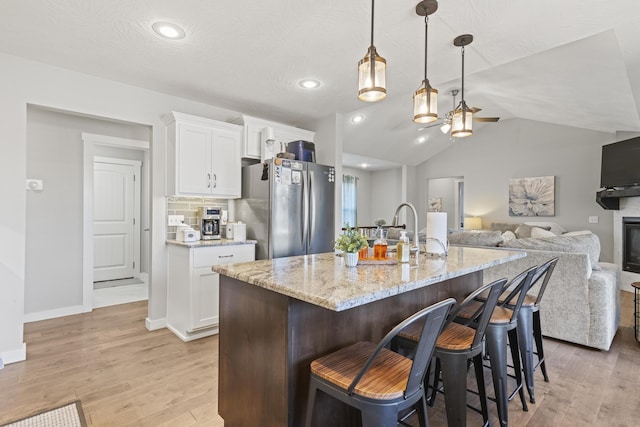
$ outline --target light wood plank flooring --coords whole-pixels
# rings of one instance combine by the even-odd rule
[[[223,421],[217,414],[218,336],[184,343],[166,329],[150,332],[143,327],[148,305],[145,301],[97,309],[90,313],[25,324],[28,361],[5,366],[0,372],[0,424],[80,398],[89,424],[95,426],[223,426]],[[514,426],[640,426],[640,346],[633,337],[633,294],[622,292],[623,316],[622,325],[609,352],[603,352],[548,339],[544,341],[551,383],[544,383],[540,373],[536,371],[536,388],[537,404],[529,404],[529,412],[523,412],[516,398],[510,404],[510,424]],[[444,403],[440,397],[429,413],[431,426],[445,426]],[[481,425],[481,416],[469,410],[468,425]],[[492,425],[497,425],[495,405],[490,403]]]

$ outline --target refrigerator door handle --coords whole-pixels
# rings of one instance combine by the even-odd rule
[[[309,210],[309,202],[310,198],[309,196],[311,188],[311,183],[307,173],[303,173],[303,186],[302,191],[303,207],[303,211],[302,213],[303,217],[301,233],[301,244],[304,248],[306,254],[308,249],[309,243]]]

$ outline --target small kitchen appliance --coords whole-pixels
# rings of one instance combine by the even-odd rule
[[[200,227],[201,240],[212,240],[221,239],[221,207],[199,207],[197,215],[197,223]]]
[[[195,230],[191,227],[187,226],[183,224],[182,226],[178,226],[176,230],[176,240],[183,242],[192,242],[199,241],[201,236],[199,230]]]
[[[246,240],[246,224],[240,222],[236,223],[227,223],[225,227],[225,236],[227,239],[240,240]]]

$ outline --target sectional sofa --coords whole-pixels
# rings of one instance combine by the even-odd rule
[[[614,264],[599,261],[600,245],[598,236],[589,232],[565,233],[560,227],[548,226],[529,226],[518,229],[519,225],[515,225],[514,231],[499,228],[476,232],[471,231],[451,233],[449,237],[449,244],[458,245],[502,248],[506,250],[522,250],[527,252],[527,257],[488,269],[483,275],[486,283],[502,277],[511,278],[533,265],[539,265],[554,257],[559,259],[540,305],[542,331],[545,336],[602,350],[608,350],[618,327],[620,318],[620,268]]]

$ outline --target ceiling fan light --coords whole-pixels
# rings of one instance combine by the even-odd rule
[[[472,131],[473,113],[467,106],[463,106],[455,110],[452,118],[451,129],[451,136],[455,138],[460,138],[470,136],[472,135]]]
[[[365,102],[375,102],[386,98],[386,60],[377,54],[375,47],[370,46],[366,55],[358,64],[358,74],[359,78],[358,93],[358,99]],[[371,67],[372,61],[375,66]]]
[[[430,86],[428,81],[426,79],[420,88],[415,92],[413,97],[414,105],[414,112],[413,121],[416,123],[430,123],[438,119],[437,108],[438,91]]]
[[[449,132],[451,128],[451,124],[449,123],[444,123],[440,129],[443,134],[445,134]]]

